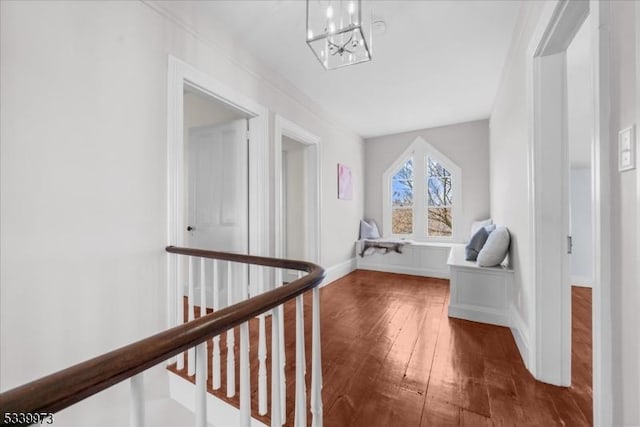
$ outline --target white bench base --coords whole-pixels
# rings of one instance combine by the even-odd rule
[[[503,326],[510,326],[509,313],[510,292],[513,286],[513,271],[505,266],[489,267],[480,267],[474,262],[464,260],[464,245],[454,245],[451,249],[447,263],[450,269],[450,299],[448,311],[449,317],[457,318]]]
[[[376,253],[362,257],[360,256],[364,241],[357,241],[356,248],[357,268],[360,269],[430,277],[447,279],[449,276],[449,270],[447,261],[452,244],[444,243],[435,243],[413,242],[405,244],[401,249],[402,254],[391,252],[384,254]]]

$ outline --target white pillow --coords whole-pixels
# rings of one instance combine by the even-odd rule
[[[503,226],[497,226],[495,230],[490,233],[485,244],[478,254],[477,259],[478,265],[482,267],[491,267],[496,266],[502,263],[508,253],[510,241],[510,235],[508,229]]]
[[[484,227],[492,224],[492,219],[488,219],[480,221],[474,221],[472,224],[470,238],[474,236],[481,227]]]
[[[360,222],[360,239],[378,239],[381,237],[377,226],[374,220],[372,219],[367,221],[362,219]]]

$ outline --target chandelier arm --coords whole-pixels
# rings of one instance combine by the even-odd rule
[[[345,46],[351,42],[353,38],[353,33],[351,33],[350,37],[342,46],[343,50],[345,47]]]

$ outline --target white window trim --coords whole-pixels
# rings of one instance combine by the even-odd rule
[[[440,242],[453,242],[459,240],[462,205],[462,173],[460,168],[446,156],[421,137],[417,137],[409,146],[385,171],[382,178],[383,199],[383,235],[387,237],[412,239],[417,241]],[[428,237],[425,231],[416,234],[417,230],[426,230],[426,215],[416,215],[417,212],[425,211],[427,206],[426,189],[426,161],[424,160],[428,155],[439,162],[451,173],[453,197],[452,216],[453,225],[451,237]],[[414,201],[413,234],[392,234],[392,228],[391,181],[394,174],[406,161],[410,156],[414,156],[414,178],[415,188]]]

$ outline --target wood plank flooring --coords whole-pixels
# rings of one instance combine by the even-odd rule
[[[568,388],[557,387],[537,382],[524,367],[509,328],[447,318],[449,282],[445,280],[359,270],[321,289],[321,300],[324,426],[335,426],[551,426],[555,425],[582,426],[592,425],[591,352],[591,289],[573,287],[573,386]],[[287,369],[287,425],[293,425],[293,403],[295,362],[294,321],[294,303],[285,304]],[[257,416],[257,339],[258,325],[256,320],[250,322],[251,338],[252,405],[255,417],[268,423],[268,417]],[[307,367],[307,388],[310,384],[311,315],[305,315]],[[222,389],[215,392],[217,396],[237,405],[237,398],[225,398],[224,358],[222,364]],[[305,298],[305,313],[311,313],[311,300],[309,294]],[[224,335],[221,340],[223,356],[226,350]],[[270,337],[270,322],[268,317],[266,335]]]

